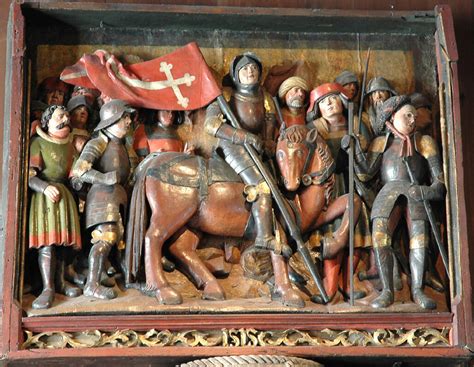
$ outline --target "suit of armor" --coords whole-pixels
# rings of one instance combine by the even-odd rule
[[[437,304],[423,293],[422,288],[426,250],[430,239],[427,215],[422,200],[441,200],[444,194],[444,183],[440,157],[434,140],[429,136],[416,133],[404,136],[393,130],[385,135],[375,138],[365,155],[360,149],[356,156],[356,172],[361,180],[368,180],[379,174],[383,186],[375,198],[371,215],[372,223],[372,240],[375,252],[378,269],[384,288],[381,295],[371,304],[375,308],[386,307],[393,302],[393,288],[391,272],[393,265],[393,258],[391,252],[392,235],[389,228],[394,228],[399,220],[401,215],[405,214],[410,240],[410,259],[412,296],[415,302],[424,308],[435,308]],[[396,103],[396,107],[400,108],[399,104],[409,104],[405,96],[391,97],[385,102],[384,106]],[[405,153],[408,145],[414,148],[409,153]],[[406,162],[407,162],[414,177],[410,177]],[[424,186],[428,181],[432,181],[430,186]],[[413,181],[421,184],[414,186]]]
[[[254,146],[257,150],[261,150],[261,141],[272,141],[276,122],[274,106],[270,96],[260,86],[260,77],[262,69],[261,63],[255,55],[247,53],[236,57],[232,63],[230,73],[234,81],[235,89],[227,93],[227,99],[234,113],[242,125],[242,129],[235,129],[224,121],[219,105],[215,102],[208,107],[206,117],[205,128],[208,133],[220,139],[219,145],[222,149],[226,161],[241,178],[246,185],[252,187],[257,194],[252,200],[248,195],[248,200],[253,201],[252,212],[256,225],[257,236],[254,245],[259,248],[274,249],[275,245],[275,239],[273,235],[272,210],[272,203],[270,190],[249,154],[243,145],[247,143]],[[259,76],[257,82],[249,85],[240,82],[238,74],[240,69],[251,63],[257,65],[259,70]]]
[[[86,199],[86,227],[91,230],[92,246],[89,256],[89,270],[86,284],[84,290],[84,295],[104,299],[111,299],[117,297],[114,290],[100,285],[100,279],[104,265],[112,246],[119,243],[123,235],[123,225],[127,204],[127,193],[125,187],[128,182],[136,162],[131,148],[127,149],[124,138],[131,121],[129,113],[134,112],[120,100],[112,100],[103,106],[101,110],[101,121],[97,127],[98,135],[86,144],[79,158],[74,165],[73,174],[77,183],[86,182],[92,184]],[[123,136],[118,136],[114,125],[118,125],[123,124],[118,128],[119,134],[123,132]]]

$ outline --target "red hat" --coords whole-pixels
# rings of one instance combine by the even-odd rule
[[[338,83],[324,83],[311,91],[310,96],[310,103],[307,111],[308,115],[314,109],[315,105],[321,101],[325,97],[331,94],[342,94],[343,97],[347,99],[348,97],[346,96],[344,87]]]

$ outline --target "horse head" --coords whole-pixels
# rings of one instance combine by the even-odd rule
[[[321,165],[316,158],[319,155],[315,154],[316,142],[318,135],[316,128],[309,130],[306,126],[294,125],[282,131],[279,137],[276,150],[276,158],[284,186],[289,191],[296,191],[302,183],[306,186],[311,184],[312,180],[311,176],[307,175],[308,172],[319,171]]]

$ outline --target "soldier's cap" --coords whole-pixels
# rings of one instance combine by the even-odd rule
[[[367,95],[373,92],[378,91],[388,91],[394,96],[398,95],[398,93],[394,90],[390,84],[385,78],[381,77],[375,77],[369,81],[367,85],[367,89],[366,93]]]
[[[386,122],[390,120],[390,119],[399,109],[408,104],[411,104],[410,98],[406,95],[400,95],[398,96],[394,96],[387,99],[382,105],[379,111],[378,118],[377,122],[379,126],[384,126]]]
[[[72,112],[75,108],[82,106],[85,106],[88,110],[90,114],[91,109],[89,105],[85,96],[81,95],[76,95],[69,100],[67,104],[67,110],[68,112]]]
[[[413,105],[416,109],[424,107],[430,109],[431,111],[432,105],[428,98],[422,94],[417,92],[416,92],[409,95],[411,101],[411,105]]]
[[[342,96],[343,102],[348,99],[347,98],[344,87],[338,83],[324,83],[311,91],[310,96],[310,104],[307,111],[307,116],[314,111],[312,110],[318,110],[317,105],[321,100],[330,95],[334,94]],[[317,117],[319,112],[315,111],[316,115],[312,117]]]
[[[32,111],[41,110],[39,111],[44,111],[48,106],[47,104],[39,100],[32,100],[30,104],[30,110]]]
[[[110,126],[117,122],[123,115],[125,113],[135,113],[136,111],[134,108],[130,107],[127,103],[123,101],[118,99],[114,99],[106,103],[101,107],[100,112],[100,121],[93,131],[101,130]]]
[[[307,83],[303,78],[296,76],[292,76],[283,81],[283,82],[280,86],[278,91],[278,95],[280,99],[284,99],[287,92],[293,88],[298,87],[302,89],[307,93],[310,89]]]
[[[352,72],[347,70],[343,70],[335,79],[334,82],[338,83],[344,86],[345,85],[351,83],[356,83],[359,87],[359,81],[355,73]]]
[[[50,91],[59,90],[65,93],[68,93],[69,89],[69,85],[64,82],[58,77],[47,77],[40,83],[39,88],[38,86],[39,91]]]

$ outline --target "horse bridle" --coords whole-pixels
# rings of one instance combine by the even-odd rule
[[[301,180],[304,186],[316,185],[320,185],[326,181],[333,173],[336,165],[334,160],[332,160],[332,163],[328,166],[318,171],[313,172],[309,173],[304,173],[308,170],[310,162],[312,161],[317,145],[316,143],[317,133],[316,129],[313,130],[308,133],[308,137],[310,138],[305,140],[305,144],[309,151],[303,169],[303,174]],[[316,131],[314,137],[312,137],[312,131]]]

